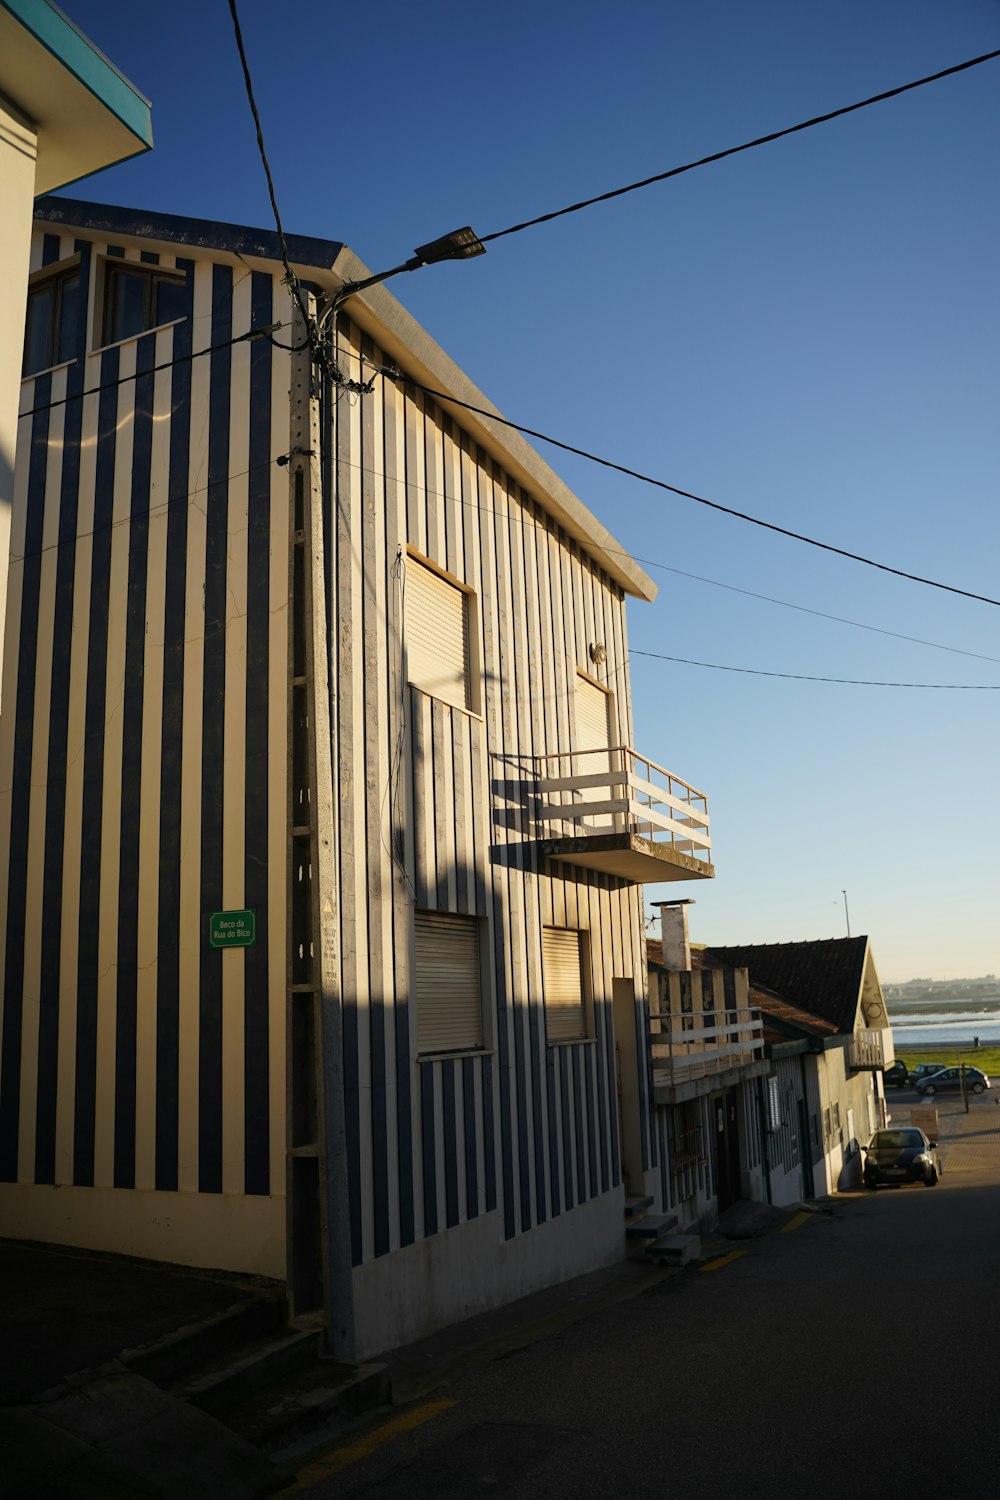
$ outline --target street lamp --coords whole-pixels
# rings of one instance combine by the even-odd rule
[[[463,260],[486,254],[486,247],[469,225],[415,248],[413,257],[400,265],[357,281],[345,282],[326,304],[318,323],[322,329],[343,303],[357,293],[397,275],[448,260]]]

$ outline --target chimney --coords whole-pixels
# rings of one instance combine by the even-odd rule
[[[696,903],[692,898],[682,900],[658,903],[660,909],[663,965],[669,970],[683,972],[691,970],[691,954],[688,930],[688,906]]]

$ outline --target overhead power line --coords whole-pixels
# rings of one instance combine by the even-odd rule
[[[699,158],[632,183],[574,203],[479,237],[480,243],[484,244],[648,187],[697,169],[845,116],[970,69],[1000,57],[1000,48],[861,100]]]
[[[433,398],[471,412],[498,424],[619,473],[758,527],[901,578],[1000,608],[1000,600],[904,570],[768,521],[684,489],[561,440],[419,382],[390,366],[375,366],[383,376],[407,384]]]
[[[629,652],[629,657],[640,656],[708,669],[791,680],[866,686],[871,687],[961,691],[1000,691],[1000,684],[954,684],[864,680],[788,673],[711,663],[631,648]]]
[[[700,575],[694,574],[660,562],[622,551],[622,556],[632,556],[645,567],[660,569],[669,573],[762,601],[831,621],[908,642],[993,663],[1000,665],[1000,658],[912,636],[885,628],[839,616]]]
[[[228,0],[237,47],[242,68],[245,88],[255,127],[258,150],[266,178],[269,196],[279,242],[286,283],[294,296],[303,319],[304,326],[308,328],[310,322],[297,278],[291,268],[287,243],[282,224],[271,170],[267,155],[259,112],[256,103],[235,0]]]
[[[232,339],[213,344],[161,362],[148,368],[139,369],[110,381],[106,381],[48,402],[33,406],[18,413],[18,420],[63,406],[74,400],[83,400],[88,397],[193,360],[226,349],[243,342],[250,342],[260,338],[266,338],[273,343],[272,334],[289,325],[281,322],[250,329]]]
[[[914,644],[1000,665],[1000,658],[906,634],[816,609],[684,570],[624,549],[603,545],[602,551],[613,556],[630,559],[650,569],[658,570],[802,613]],[[429,497],[458,505],[486,517],[497,518],[501,513],[480,501],[426,486],[426,493]],[[380,477],[383,471],[370,464],[344,459],[343,465],[360,473]],[[510,523],[533,529],[537,526],[533,518],[506,513],[503,518]]]

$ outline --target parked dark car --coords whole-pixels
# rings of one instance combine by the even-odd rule
[[[922,1079],[917,1085],[917,1092],[926,1096],[947,1092],[959,1092],[962,1088],[962,1077],[964,1073],[964,1086],[966,1091],[978,1095],[991,1088],[990,1080],[984,1072],[969,1065],[962,1065],[943,1069],[936,1073]]]
[[[866,1157],[863,1175],[864,1185],[871,1190],[883,1185],[911,1182],[921,1182],[928,1186],[936,1185],[941,1171],[941,1165],[936,1142],[930,1141],[923,1131],[915,1127],[879,1129],[865,1149]]]
[[[896,1059],[889,1068],[882,1071],[885,1085],[890,1085],[900,1088],[906,1086],[909,1076],[907,1066],[902,1059]]]
[[[945,1069],[948,1065],[942,1062],[931,1062],[929,1063],[921,1063],[909,1071],[909,1082],[914,1085],[918,1085],[920,1081],[932,1075]]]

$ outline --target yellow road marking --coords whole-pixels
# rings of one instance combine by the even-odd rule
[[[810,1221],[811,1215],[803,1212],[799,1212],[790,1219],[788,1223],[782,1227],[781,1232],[786,1233],[797,1229]]]
[[[424,1404],[392,1420],[357,1440],[310,1464],[298,1473],[296,1484],[281,1493],[291,1494],[306,1488],[370,1455],[383,1445],[422,1425],[458,1403],[450,1398]]]
[[[699,1270],[703,1272],[718,1270],[747,1254],[745,1250],[733,1250],[702,1265]]]

